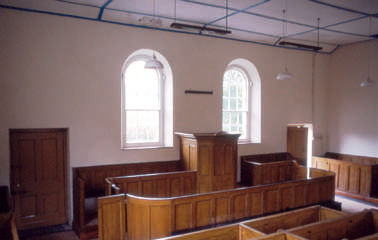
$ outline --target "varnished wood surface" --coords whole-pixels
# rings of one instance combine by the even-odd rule
[[[233,221],[240,219],[281,211],[287,209],[300,207],[321,202],[330,201],[334,199],[334,173],[317,169],[309,169],[309,174],[306,168],[297,166],[296,171],[297,180],[273,184],[255,186],[216,192],[203,193],[186,196],[167,198],[146,198],[129,195],[127,197],[127,218],[129,239],[150,239],[167,236],[174,232],[188,230],[211,225]],[[158,226],[154,223],[159,222]],[[310,178],[306,178],[307,174]]]
[[[17,229],[24,229],[62,224],[68,221],[67,210],[67,178],[66,174],[67,164],[67,129],[11,129],[9,132],[10,136],[11,158],[11,182],[10,186],[15,214]]]
[[[105,195],[105,178],[111,177],[153,173],[164,172],[172,172],[181,170],[181,165],[180,161],[166,161],[164,162],[132,163],[126,164],[107,165],[84,167],[73,168],[73,187],[74,211],[73,228],[81,239],[96,238],[97,236],[97,224],[93,225],[86,225],[92,222],[96,217],[96,215],[86,213],[85,198],[95,198]]]
[[[315,167],[321,169],[332,171],[336,173],[335,181],[335,185],[337,190],[342,192],[351,197],[354,197],[354,195],[359,195],[369,197],[378,197],[378,165],[374,165],[375,161],[367,165],[367,160],[363,161],[359,158],[353,162],[346,160],[342,160],[320,157],[313,157],[313,162]],[[349,195],[346,193],[350,193]]]
[[[307,239],[326,240],[353,239],[357,239],[365,237],[376,234],[378,230],[377,222],[375,220],[377,217],[378,212],[373,210],[368,211],[364,211],[359,213],[350,214],[340,218],[330,220],[299,227],[287,231],[300,236],[301,236]]]
[[[245,221],[238,224],[226,225],[222,227],[218,227],[200,231],[163,238],[160,240],[194,240],[213,239],[218,240],[233,239],[244,240],[248,239],[265,240],[269,239],[274,240],[278,239],[283,240],[289,239],[294,240],[329,240],[352,239],[368,240],[373,239],[377,239],[378,233],[378,213],[375,209],[352,214],[347,214],[337,211],[317,206],[307,208],[276,214],[261,218]],[[236,234],[239,237],[235,237],[235,231],[239,231]],[[296,219],[299,213],[300,220]]]
[[[248,186],[252,186],[264,184],[269,184],[287,181],[293,180],[294,176],[292,168],[295,168],[295,162],[292,160],[287,160],[271,162],[263,162],[263,163],[251,161],[242,160],[241,165],[241,184]]]
[[[148,197],[170,197],[177,196],[188,195],[196,193],[196,181],[197,171],[180,171],[178,172],[173,172],[153,174],[149,174],[126,176],[106,178],[107,190],[107,195],[111,195],[113,190],[116,194],[123,193],[127,194],[127,193],[139,196]]]
[[[237,134],[193,133],[180,133],[176,132],[180,139],[180,158],[183,162],[183,168],[186,170],[197,170],[197,190],[200,192],[204,192],[215,191],[225,189],[234,188],[236,184],[236,180],[237,144],[238,138],[241,134]]]
[[[123,195],[117,195],[110,197],[102,197],[98,198],[98,219],[99,225],[98,231],[99,239],[118,240],[124,240],[126,235],[126,226],[125,219],[126,221],[125,204],[125,199]]]
[[[338,211],[318,206],[314,206],[307,208],[289,211],[285,213],[278,214],[260,218],[246,222],[244,224],[265,234],[273,233],[281,229],[288,229],[312,223],[323,221],[329,219],[334,219],[346,215],[345,213]]]

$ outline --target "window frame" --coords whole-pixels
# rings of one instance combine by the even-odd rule
[[[253,85],[252,80],[245,68],[237,64],[231,64],[230,66],[229,64],[223,74],[222,83],[222,130],[225,131],[223,128],[223,115],[225,111],[223,109],[223,96],[224,98],[223,91],[223,87],[224,77],[227,71],[231,70],[235,70],[240,72],[247,80],[248,89],[247,94],[248,94],[247,105],[248,103],[247,109],[247,113],[246,122],[247,120],[246,127],[246,137],[244,138],[239,138],[238,143],[251,143],[251,118],[252,106],[251,102],[252,96],[252,87]],[[240,112],[242,111],[237,111]]]
[[[125,80],[126,82],[125,75],[126,71],[131,64],[137,61],[147,61],[152,59],[152,55],[146,54],[138,54],[128,59],[122,70],[121,77],[122,81],[121,88],[122,93],[121,100],[122,115],[121,118],[121,149],[156,148],[165,147],[164,142],[165,144],[165,128],[164,116],[165,114],[165,92],[164,79],[165,81],[164,72],[160,69],[156,69],[158,76],[159,84],[158,82],[160,103],[159,118],[159,141],[155,142],[145,142],[131,143],[127,143],[127,125],[126,123],[127,119],[126,98],[126,91]],[[139,111],[135,109],[134,111]]]

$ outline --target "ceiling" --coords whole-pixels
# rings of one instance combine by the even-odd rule
[[[317,46],[319,33],[319,44],[322,49],[318,52],[331,53],[341,45],[377,38],[378,32],[378,0],[245,0],[0,0],[0,7],[28,11],[37,12],[118,24],[136,27],[149,28],[191,34],[198,34],[212,37],[223,38],[246,42],[275,46],[280,46],[278,42],[282,41],[284,23],[287,22],[287,28],[284,41],[288,41],[308,45]],[[177,29],[169,27],[173,22],[213,28],[226,29],[226,25],[231,34],[221,35],[205,31]],[[286,9],[285,18],[282,9]],[[309,50],[304,47],[300,50]]]

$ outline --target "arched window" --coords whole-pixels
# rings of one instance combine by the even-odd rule
[[[162,62],[164,67],[163,69],[146,69],[144,64],[152,58],[153,50],[138,50],[131,55],[125,62],[122,77],[122,131],[121,148],[149,147],[160,147],[171,146],[173,141],[172,126],[173,119],[172,106],[172,74],[167,61],[158,53],[154,52],[158,60]]]
[[[223,76],[223,82],[222,127],[223,131],[231,133],[240,133],[240,142],[250,142],[257,143],[261,142],[261,91],[259,75],[255,66],[247,60],[243,59],[236,59],[229,64]]]

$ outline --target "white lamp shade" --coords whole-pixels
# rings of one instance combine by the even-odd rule
[[[157,60],[155,55],[153,55],[153,58],[151,60],[147,61],[144,67],[146,69],[162,69],[164,68],[163,64],[159,61]]]
[[[285,68],[285,70],[277,75],[276,79],[279,80],[290,80],[292,78],[292,74],[290,74],[287,70],[287,68]]]
[[[367,87],[373,84],[373,80],[372,82],[368,77],[367,79],[362,82],[361,82],[360,86],[363,87]]]

